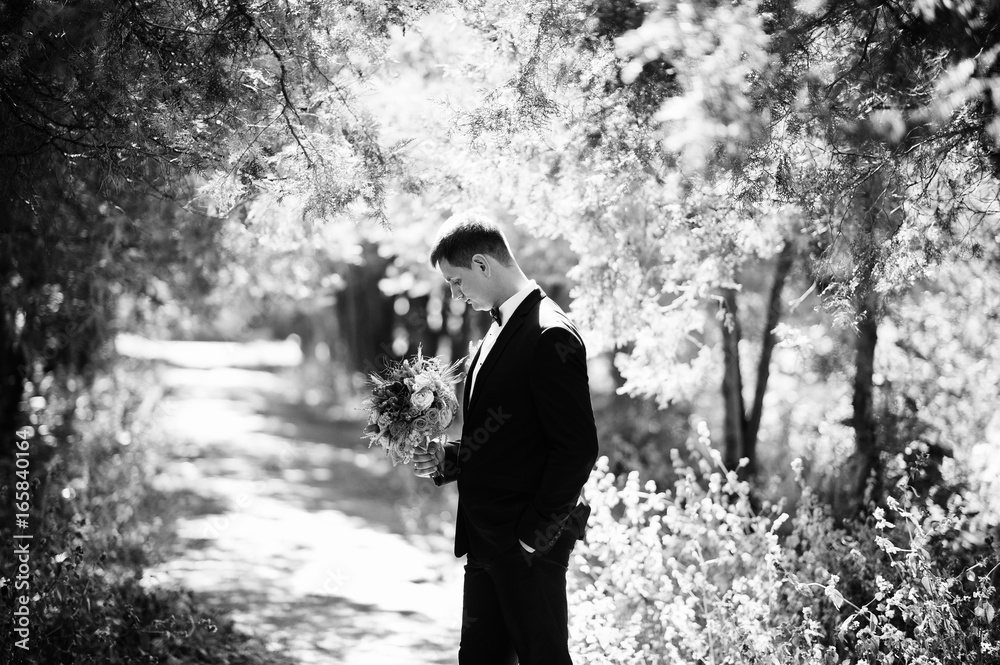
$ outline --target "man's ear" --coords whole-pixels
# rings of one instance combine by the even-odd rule
[[[490,273],[491,267],[485,255],[481,254],[474,254],[471,260],[471,269],[478,270],[484,274],[484,276],[488,277]]]

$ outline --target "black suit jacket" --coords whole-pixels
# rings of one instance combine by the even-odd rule
[[[522,541],[539,552],[546,552],[568,528],[582,535],[590,509],[578,501],[598,454],[598,442],[589,389],[585,347],[578,331],[562,310],[538,288],[526,297],[502,327],[499,336],[478,374],[471,398],[468,378],[465,386],[464,421],[461,442],[445,444],[445,459],[437,485],[457,480],[459,493],[455,548],[456,557],[468,553],[479,560],[488,560]]]

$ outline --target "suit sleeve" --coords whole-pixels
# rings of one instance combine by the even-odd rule
[[[541,553],[549,550],[565,528],[598,455],[598,441],[588,382],[585,348],[579,336],[567,328],[555,327],[544,330],[536,343],[532,356],[530,387],[539,416],[548,450],[548,458],[537,493],[520,517],[516,529],[518,538]]]
[[[434,484],[439,486],[456,481],[459,473],[458,457],[459,445],[460,444],[449,442],[444,444],[445,457],[439,466],[440,474],[433,477]]]

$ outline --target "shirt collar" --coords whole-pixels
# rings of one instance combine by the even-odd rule
[[[507,299],[499,308],[501,313],[502,321],[506,323],[526,297],[536,289],[537,285],[534,280],[530,280],[527,286]]]

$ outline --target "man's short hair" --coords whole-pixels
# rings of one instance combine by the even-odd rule
[[[497,224],[481,214],[473,213],[464,213],[451,217],[439,232],[430,255],[430,264],[436,268],[442,259],[454,266],[465,268],[471,268],[472,257],[476,254],[483,254],[491,256],[503,265],[508,267],[514,264],[514,259],[504,234]]]

